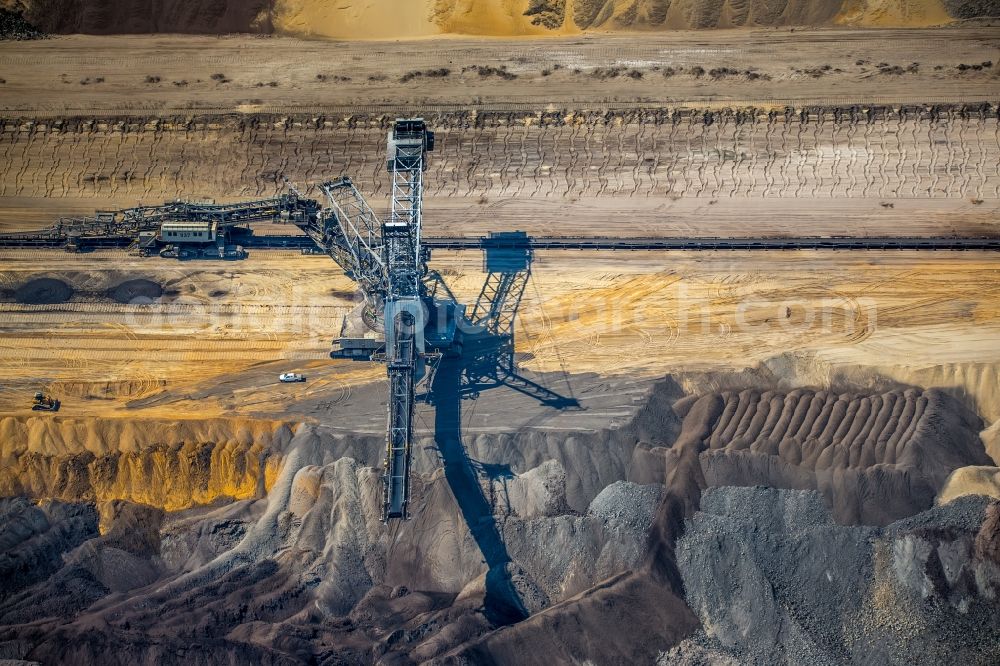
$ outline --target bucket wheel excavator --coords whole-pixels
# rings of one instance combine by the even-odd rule
[[[382,521],[407,518],[410,495],[410,470],[416,385],[431,376],[442,358],[461,359],[461,395],[474,398],[480,391],[503,384],[560,408],[575,403],[517,374],[514,361],[514,321],[529,278],[532,255],[529,240],[523,232],[492,233],[487,241],[485,265],[487,279],[470,313],[459,303],[440,275],[428,269],[429,251],[421,245],[423,176],[427,166],[427,154],[434,149],[434,136],[421,118],[397,119],[388,137],[386,167],[392,178],[391,207],[388,219],[381,221],[348,177],[320,185],[328,204],[303,230],[357,282],[365,299],[345,320],[341,337],[335,340],[331,358],[385,362],[388,376],[387,430],[383,477]]]
[[[386,447],[384,460],[382,521],[408,518],[409,476],[413,433],[414,387],[426,374],[427,360],[453,346],[457,330],[457,303],[437,302],[428,292],[425,283],[428,256],[420,246],[423,172],[427,169],[427,153],[434,150],[434,134],[428,130],[422,118],[398,119],[388,135],[387,169],[392,179],[392,203],[388,219],[381,221],[348,177],[320,185],[330,207],[322,209],[315,224],[305,227],[306,233],[344,269],[346,275],[356,281],[364,294],[364,303],[346,320],[341,339],[336,340],[332,358],[383,361],[386,365],[389,385]],[[443,327],[436,322],[429,333],[430,312],[444,314]]]

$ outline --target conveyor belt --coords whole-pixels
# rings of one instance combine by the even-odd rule
[[[16,234],[0,236],[0,248],[9,247],[22,247],[49,248],[56,249],[65,247],[67,243],[67,238],[63,236]],[[135,240],[130,236],[89,236],[81,238],[81,247],[92,248],[127,247]]]
[[[514,249],[526,247],[536,250],[686,250],[694,251],[717,250],[946,250],[1000,250],[1000,238],[914,237],[801,237],[779,238],[714,238],[706,237],[682,238],[546,237],[529,237],[524,240],[513,238],[423,238],[424,245],[433,249],[459,250],[495,248],[507,248]]]
[[[530,237],[522,241],[481,237],[424,237],[421,244],[430,249],[447,250],[480,250],[489,248],[516,249],[527,247],[534,250],[679,250],[683,251],[744,250],[981,250],[1000,251],[1000,237],[822,237],[744,238],[679,237],[669,238],[553,237]],[[239,238],[236,242],[249,248],[275,249],[314,247],[313,241],[308,236],[288,235],[274,236],[262,235]],[[65,238],[43,235],[13,234],[0,237],[0,247],[62,248],[67,243]],[[79,237],[79,244],[84,247],[127,247],[133,239],[125,236]]]

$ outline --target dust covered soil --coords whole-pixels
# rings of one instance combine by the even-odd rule
[[[0,111],[13,116],[150,115],[234,112],[349,116],[376,111],[403,113],[478,109],[508,111],[589,110],[631,106],[759,106],[782,109],[785,105],[954,104],[996,102],[1000,72],[1000,28],[973,25],[920,31],[893,29],[748,29],[660,34],[561,37],[545,40],[469,38],[374,42],[328,42],[287,37],[158,35],[109,37],[76,35],[29,41],[0,41]]]

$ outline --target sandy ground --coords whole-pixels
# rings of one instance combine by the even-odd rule
[[[1000,267],[991,253],[838,253],[834,252],[740,253],[548,253],[539,253],[520,313],[517,345],[521,366],[560,392],[564,375],[652,377],[689,370],[740,370],[773,358],[785,358],[786,374],[800,381],[863,366],[912,383],[922,373],[951,368],[950,384],[995,408],[997,370],[1000,366]],[[142,413],[148,416],[247,414],[289,414],[299,411],[309,420],[337,421],[354,385],[381,380],[384,370],[376,365],[329,361],[326,355],[351,304],[352,285],[328,259],[278,251],[257,252],[244,262],[227,264],[131,258],[123,253],[66,254],[6,251],[2,256],[4,294],[40,276],[60,278],[78,291],[69,302],[56,305],[0,304],[0,359],[7,382],[0,403],[3,412],[23,412],[31,390],[46,387],[64,398],[63,416]],[[472,302],[483,280],[479,253],[442,253],[433,260],[461,300]],[[105,296],[108,289],[137,275],[164,286],[165,294],[152,303],[119,304]],[[280,385],[275,376],[289,370],[305,371],[310,381],[300,385]]]
[[[226,200],[274,195],[287,178],[315,197],[321,181],[349,174],[379,209],[389,185],[382,169],[386,121],[398,113],[423,113],[439,133],[427,180],[428,228],[445,235],[478,235],[496,229],[521,229],[540,234],[696,235],[866,234],[991,234],[1000,210],[1000,134],[995,105],[1000,96],[1000,29],[968,27],[928,31],[748,30],[550,39],[546,41],[471,39],[403,42],[343,43],[252,37],[62,37],[30,43],[1,43],[0,231],[41,227],[60,216],[182,197]],[[704,120],[704,108],[746,108]],[[951,105],[990,103],[970,109],[926,106],[939,102]],[[234,167],[218,169],[220,154]]]
[[[841,105],[995,101],[1000,95],[1000,28],[970,27],[919,32],[896,30],[742,30],[627,36],[586,36],[538,41],[460,38],[440,40],[345,43],[259,37],[71,36],[39,41],[0,43],[1,110],[9,115],[144,114],[191,110],[305,112],[338,115],[386,108],[391,113],[417,110],[487,108],[543,110],[547,108],[599,108],[624,105]],[[959,71],[958,65],[980,65],[989,60],[994,67]],[[736,73],[710,74],[721,68],[732,68]]]

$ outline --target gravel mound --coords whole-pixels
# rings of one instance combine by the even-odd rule
[[[894,522],[886,528],[889,533],[900,534],[924,528],[948,530],[977,531],[982,523],[985,509],[990,503],[990,498],[979,495],[961,496],[947,505],[934,507],[926,511],[909,518]]]
[[[706,645],[694,639],[686,639],[670,650],[660,654],[656,662],[657,666],[741,666],[740,662],[730,655]]]
[[[652,522],[663,493],[663,486],[658,484],[641,485],[624,481],[617,481],[604,488],[590,504],[587,514],[594,517],[648,527]]]
[[[39,278],[30,281],[18,288],[14,294],[15,302],[23,304],[39,305],[46,304],[58,304],[68,302],[73,296],[75,291],[69,284],[54,278]]]
[[[996,17],[1000,16],[1000,1],[996,0],[942,0],[942,3],[951,16],[962,19],[970,19],[980,17]]]
[[[37,505],[24,497],[0,499],[0,578],[5,582],[0,588],[0,616],[6,600],[16,592],[48,576],[62,566],[64,554],[87,540],[98,536],[98,515],[91,504],[72,504],[55,501],[42,505]]]
[[[819,493],[756,487],[707,489],[701,505],[676,548],[688,603],[700,619],[705,632],[693,639],[697,645],[716,646],[741,663],[901,663],[924,664],[945,663],[1000,664],[1000,618],[996,613],[996,596],[1000,589],[1000,563],[983,548],[975,549],[988,507],[998,503],[983,497],[967,497],[884,527],[836,526]]]
[[[140,303],[152,301],[161,297],[163,293],[162,286],[152,281],[144,279],[134,279],[119,284],[109,289],[107,293],[108,297],[119,303],[127,304],[132,303]]]
[[[40,39],[44,38],[46,35],[40,31],[33,25],[24,19],[21,14],[4,8],[0,8],[0,40],[7,40],[20,41]]]

